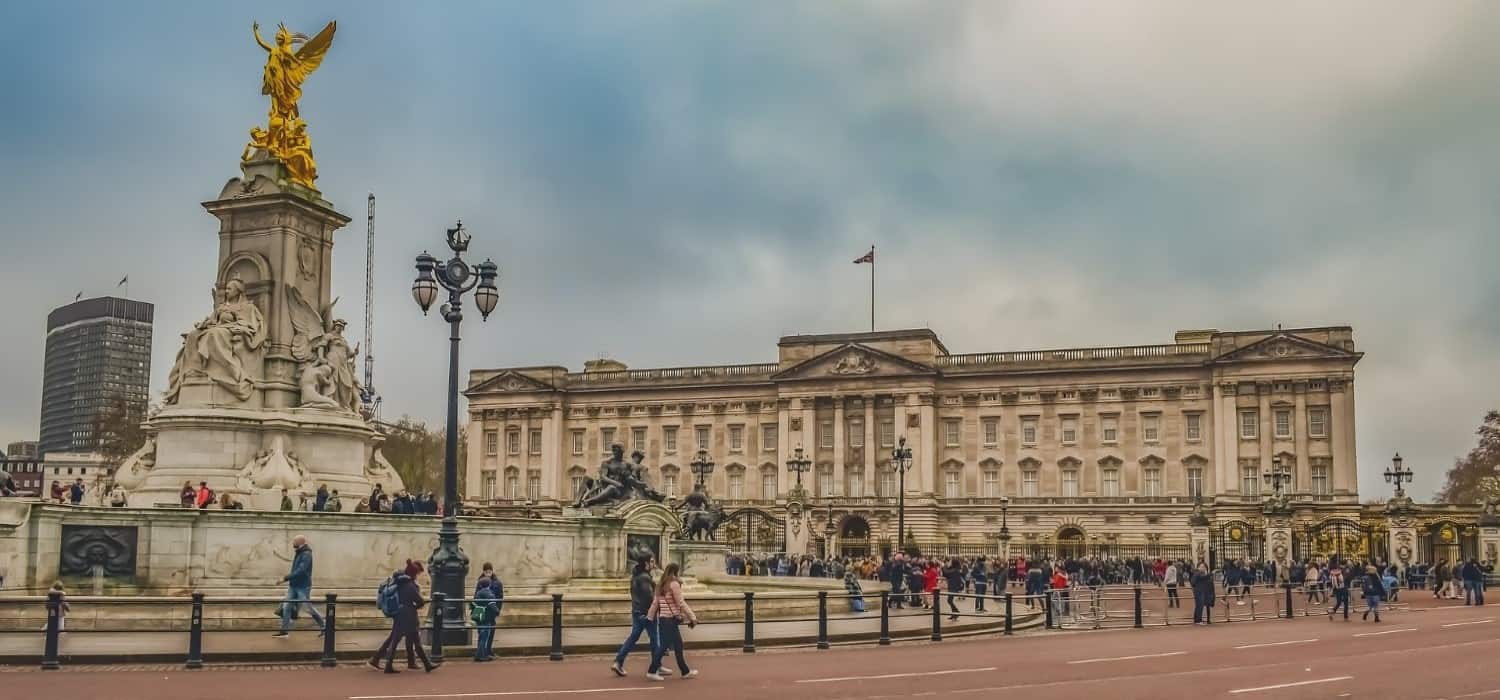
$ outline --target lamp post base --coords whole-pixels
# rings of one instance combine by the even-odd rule
[[[456,517],[450,515],[443,519],[439,535],[439,544],[428,561],[433,591],[443,593],[448,601],[444,606],[443,645],[468,645],[470,640],[463,600],[467,598],[466,578],[469,570],[469,559],[463,552],[459,544],[460,537]]]

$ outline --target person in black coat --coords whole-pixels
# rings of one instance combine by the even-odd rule
[[[942,571],[942,574],[945,580],[948,593],[947,601],[950,612],[949,620],[959,620],[959,611],[955,603],[955,593],[962,593],[966,585],[966,570],[959,558],[951,558]]]
[[[906,577],[906,564],[899,554],[894,558],[887,561],[886,576],[890,588],[891,600],[896,609],[901,609],[905,607],[905,597],[901,593]]]
[[[1190,579],[1194,597],[1194,624],[1211,624],[1211,612],[1215,602],[1215,588],[1212,575],[1205,564],[1200,563]]]
[[[405,570],[397,578],[397,591],[400,602],[400,610],[393,620],[393,628],[386,644],[382,644],[381,651],[386,652],[384,672],[390,674],[399,673],[393,666],[396,651],[401,642],[405,641],[409,668],[415,668],[414,655],[421,657],[426,672],[430,672],[435,668],[422,646],[419,638],[420,626],[419,610],[426,604],[414,577],[423,571],[422,563],[408,560]],[[380,650],[370,665],[378,665]]]

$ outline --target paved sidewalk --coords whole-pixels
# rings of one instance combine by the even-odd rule
[[[189,634],[185,631],[161,632],[81,632],[63,633],[59,647],[63,663],[95,663],[171,661],[186,659]],[[205,632],[202,636],[203,656],[209,661],[317,660],[322,654],[324,642],[306,621],[300,622],[289,638],[274,638],[267,631]],[[564,652],[570,654],[613,652],[630,630],[622,626],[580,626],[563,629]],[[787,621],[767,620],[755,623],[756,646],[779,646],[815,643],[817,632],[816,619]],[[496,632],[496,653],[508,656],[535,656],[549,653],[552,632],[548,627],[501,628]],[[863,613],[829,614],[829,640],[834,643],[879,639],[879,609]],[[38,631],[0,633],[0,664],[39,664],[46,636]],[[742,646],[744,635],[743,621],[703,623],[685,634],[694,647]],[[386,629],[339,629],[335,637],[336,654],[341,658],[360,658],[370,655],[387,637]],[[892,610],[890,617],[890,633],[893,638],[925,638],[931,633],[931,611]],[[948,636],[1000,631],[1003,627],[1003,615],[992,612],[981,615],[968,613],[957,622],[942,618],[942,631]],[[1016,611],[1016,629],[1042,625],[1040,615],[1028,615],[1024,610]],[[448,650],[455,654],[472,655],[471,649]],[[639,650],[646,651],[647,639],[643,634]]]

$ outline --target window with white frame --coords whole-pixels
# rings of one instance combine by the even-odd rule
[[[1159,441],[1160,433],[1160,414],[1144,414],[1142,417],[1142,438],[1145,443],[1155,443]]]
[[[498,494],[496,492],[497,481],[495,472],[491,470],[484,473],[483,492],[483,498],[486,500],[492,500],[496,498]]]
[[[986,498],[996,498],[1000,496],[1000,491],[999,470],[988,469],[982,472],[982,495]]]
[[[527,499],[534,502],[539,501],[541,496],[541,475],[535,471],[528,474],[527,483]]]
[[[1145,398],[1154,398],[1160,396],[1160,387],[1146,387],[1141,389],[1141,396]]]
[[[1239,411],[1240,425],[1240,437],[1243,439],[1256,439],[1258,436],[1258,414],[1256,410],[1252,409]]]
[[[944,443],[946,447],[958,447],[960,444],[960,421],[957,419],[946,419],[943,421],[944,427]]]
[[[498,454],[498,432],[493,430],[484,432],[485,446],[485,454],[493,456]]]
[[[1021,441],[1024,446],[1035,446],[1037,443],[1037,417],[1023,417],[1021,421]]]
[[[1118,497],[1120,494],[1120,468],[1112,466],[1104,466],[1101,471],[1101,495],[1107,497]]]
[[[1066,497],[1077,497],[1079,494],[1079,470],[1075,467],[1064,467],[1061,471],[1061,496]]]
[[[961,473],[955,470],[949,470],[944,473],[944,493],[946,498],[957,498],[961,496]]]
[[[848,484],[847,495],[852,498],[860,498],[864,496],[863,490],[864,482],[864,474],[863,470],[856,469],[850,471],[847,476]]]
[[[1188,413],[1184,415],[1185,423],[1185,439],[1188,441],[1200,441],[1202,437],[1202,413]]]
[[[647,446],[647,427],[633,427],[631,431],[632,435],[632,451],[639,451],[645,454]]]
[[[1186,469],[1186,475],[1188,494],[1189,497],[1197,498],[1203,496],[1203,485],[1204,471],[1201,466],[1188,466]]]
[[[1118,416],[1100,416],[1101,437],[1101,441],[1105,443],[1114,443],[1118,441]]]
[[[699,425],[695,427],[695,437],[698,449],[710,449],[711,431],[711,426],[705,425]]]
[[[895,444],[894,420],[884,420],[879,423],[880,443],[882,447],[893,447]]]
[[[834,484],[833,473],[830,467],[826,469],[820,469],[818,473],[818,495],[821,497],[830,497],[834,495],[833,488]]]
[[[1021,474],[1022,476],[1022,484],[1021,495],[1024,497],[1037,497],[1039,494],[1039,469],[1034,466],[1023,467]]]
[[[539,429],[533,429],[529,431],[528,441],[530,454],[534,455],[538,455],[542,453],[542,431]]]
[[[616,429],[612,427],[605,427],[601,429],[601,452],[609,453],[615,441],[615,437]]]
[[[897,493],[898,484],[896,471],[890,469],[886,469],[879,472],[878,492],[877,495],[884,498],[896,497]]]
[[[819,428],[819,444],[822,449],[832,449],[834,446],[834,425],[832,420],[820,421]]]
[[[571,450],[573,455],[582,455],[585,451],[585,430],[572,430],[570,434],[571,436]]]
[[[994,418],[986,418],[982,420],[983,438],[983,444],[987,447],[995,447],[998,443],[998,419]]]
[[[675,453],[677,449],[678,426],[663,426],[663,448],[665,452],[671,453]]]
[[[1077,443],[1078,437],[1078,418],[1075,416],[1065,416],[1060,421],[1060,440],[1063,445],[1072,445]]]
[[[514,470],[508,470],[505,479],[505,497],[511,500],[515,500],[519,498],[520,490],[520,480],[519,473]]]
[[[1241,490],[1242,497],[1246,499],[1258,499],[1261,491],[1260,487],[1262,478],[1257,465],[1252,462],[1241,463],[1241,479],[1242,483]]]
[[[507,453],[510,455],[519,455],[521,451],[521,439],[519,430],[509,430],[507,433]]]
[[[774,501],[777,497],[777,475],[774,470],[768,469],[762,471],[761,478],[761,499],[767,501]]]
[[[571,486],[571,494],[575,500],[582,495],[584,487],[584,479],[585,477],[583,473],[573,473],[570,478]]]
[[[663,473],[662,482],[662,493],[667,496],[672,496],[677,494],[678,490],[678,473],[674,470]]]
[[[729,426],[729,450],[737,452],[743,450],[744,436],[744,426],[738,424]]]
[[[1155,497],[1164,495],[1162,480],[1162,470],[1160,466],[1152,465],[1147,465],[1143,471],[1143,486],[1142,495],[1149,497]]]
[[[850,447],[857,448],[862,448],[864,445],[864,424],[862,419],[855,418],[848,421],[848,443]]]
[[[1327,495],[1331,494],[1331,485],[1329,477],[1329,466],[1322,464],[1315,464],[1310,467],[1311,488],[1313,495]]]
[[[1328,429],[1327,410],[1322,408],[1310,408],[1308,411],[1308,436],[1314,438],[1326,438],[1328,434]]]
[[[1274,412],[1274,433],[1276,438],[1292,438],[1292,411],[1289,409],[1279,409]]]
[[[728,473],[728,497],[733,500],[739,500],[744,498],[744,474],[742,470],[734,470]]]
[[[767,424],[762,426],[761,443],[763,452],[775,452],[778,448],[778,426],[775,424]]]

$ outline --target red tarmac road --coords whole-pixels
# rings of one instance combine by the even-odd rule
[[[618,680],[608,670],[606,657],[571,657],[565,661],[525,660],[479,664],[457,657],[432,674],[408,671],[391,677],[362,666],[179,670],[130,670],[83,668],[58,672],[24,671],[0,674],[0,698],[292,699],[399,700],[470,698],[664,700],[677,697],[800,700],[991,697],[1015,690],[1028,700],[1099,695],[1114,698],[1450,698],[1500,697],[1500,607],[1446,607],[1385,614],[1383,623],[1361,622],[1357,610],[1348,622],[1317,617],[1222,625],[1027,634],[1011,638],[990,637],[882,647],[863,645],[820,651],[809,649],[765,650],[755,654],[689,651],[689,660],[703,674],[695,679],[652,683],[641,677],[647,660],[637,653],[630,658],[631,677]]]

